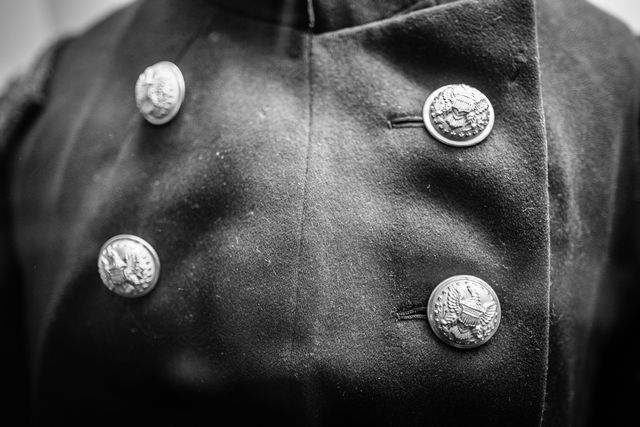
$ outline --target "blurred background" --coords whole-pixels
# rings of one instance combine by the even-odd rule
[[[11,76],[20,72],[28,66],[38,52],[60,35],[79,32],[96,21],[117,8],[129,3],[132,0],[0,0],[0,90]],[[624,21],[638,34],[640,34],[640,0],[588,0]]]

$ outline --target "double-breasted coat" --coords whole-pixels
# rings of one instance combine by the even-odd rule
[[[341,1],[159,0],[135,2],[78,36],[58,43],[3,97],[0,109],[1,191],[1,312],[3,390],[12,392],[5,413],[24,415],[34,425],[201,425],[224,424],[326,425],[555,426],[597,424],[633,413],[640,377],[635,348],[639,293],[638,248],[638,142],[640,50],[626,27],[581,0]],[[439,282],[456,275],[476,276],[490,285],[500,302],[501,321],[490,340],[475,349],[457,349],[433,332],[422,310]],[[490,99],[495,120],[487,138],[466,148],[443,144],[424,126],[424,101],[441,86],[466,84]],[[138,235],[156,251],[161,268],[155,289],[137,298],[125,298],[105,287],[98,266],[101,247],[115,235]],[[184,99],[176,116],[162,126],[147,122],[137,107],[134,87],[145,68],[163,61],[175,63],[185,80]]]

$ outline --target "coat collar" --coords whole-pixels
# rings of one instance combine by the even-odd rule
[[[450,2],[453,0],[204,0],[220,7],[274,23],[308,30],[318,33],[336,30],[376,21],[406,12]]]

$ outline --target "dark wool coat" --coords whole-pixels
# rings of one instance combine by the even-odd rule
[[[32,71],[8,90],[0,106],[1,191],[0,314],[2,361],[3,416],[25,415],[36,425],[216,425],[325,425],[551,426],[616,424],[636,409],[640,376],[637,355],[639,282],[638,141],[640,50],[626,27],[581,0],[380,0],[370,1],[148,0],[123,9],[80,36],[55,45]],[[397,312],[425,305],[435,285],[459,273],[478,276],[493,286],[502,305],[502,324],[487,345],[462,351],[443,343],[422,319],[398,321]],[[428,133],[420,119],[424,99],[438,87],[461,82],[483,91],[495,108],[495,126],[486,141],[466,149],[440,144]],[[109,237],[125,233],[141,236],[155,248],[162,262],[161,280],[151,294],[134,299],[120,297],[103,286],[96,264],[100,247]],[[150,65],[163,60],[175,62],[185,76],[187,94],[178,116],[164,126],[150,125],[139,114],[132,91],[139,74]]]

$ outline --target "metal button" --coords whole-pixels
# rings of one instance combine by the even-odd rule
[[[136,103],[141,113],[148,122],[157,125],[165,124],[175,117],[179,110],[184,99],[185,93],[185,84],[183,76],[179,68],[171,62],[163,61],[155,64],[147,68],[139,77],[136,83],[135,89]]]
[[[423,106],[423,120],[430,134],[439,141],[445,144],[458,147],[467,147],[477,144],[485,139],[492,130],[494,122],[494,110],[488,98],[480,91],[467,85],[461,84],[453,84],[439,88],[430,95]]]
[[[454,347],[465,349],[477,347],[487,342],[495,333],[500,323],[501,317],[501,310],[498,298],[493,289],[484,281],[476,277],[468,275],[460,275],[448,278],[439,284],[432,293],[429,299],[427,310],[428,321],[435,334],[446,343]]]
[[[158,281],[160,270],[160,263],[157,253],[150,244],[141,238],[133,235],[123,234],[111,238],[101,248],[98,261],[99,274],[106,287],[120,296],[129,297],[137,297],[145,295],[153,289]]]

